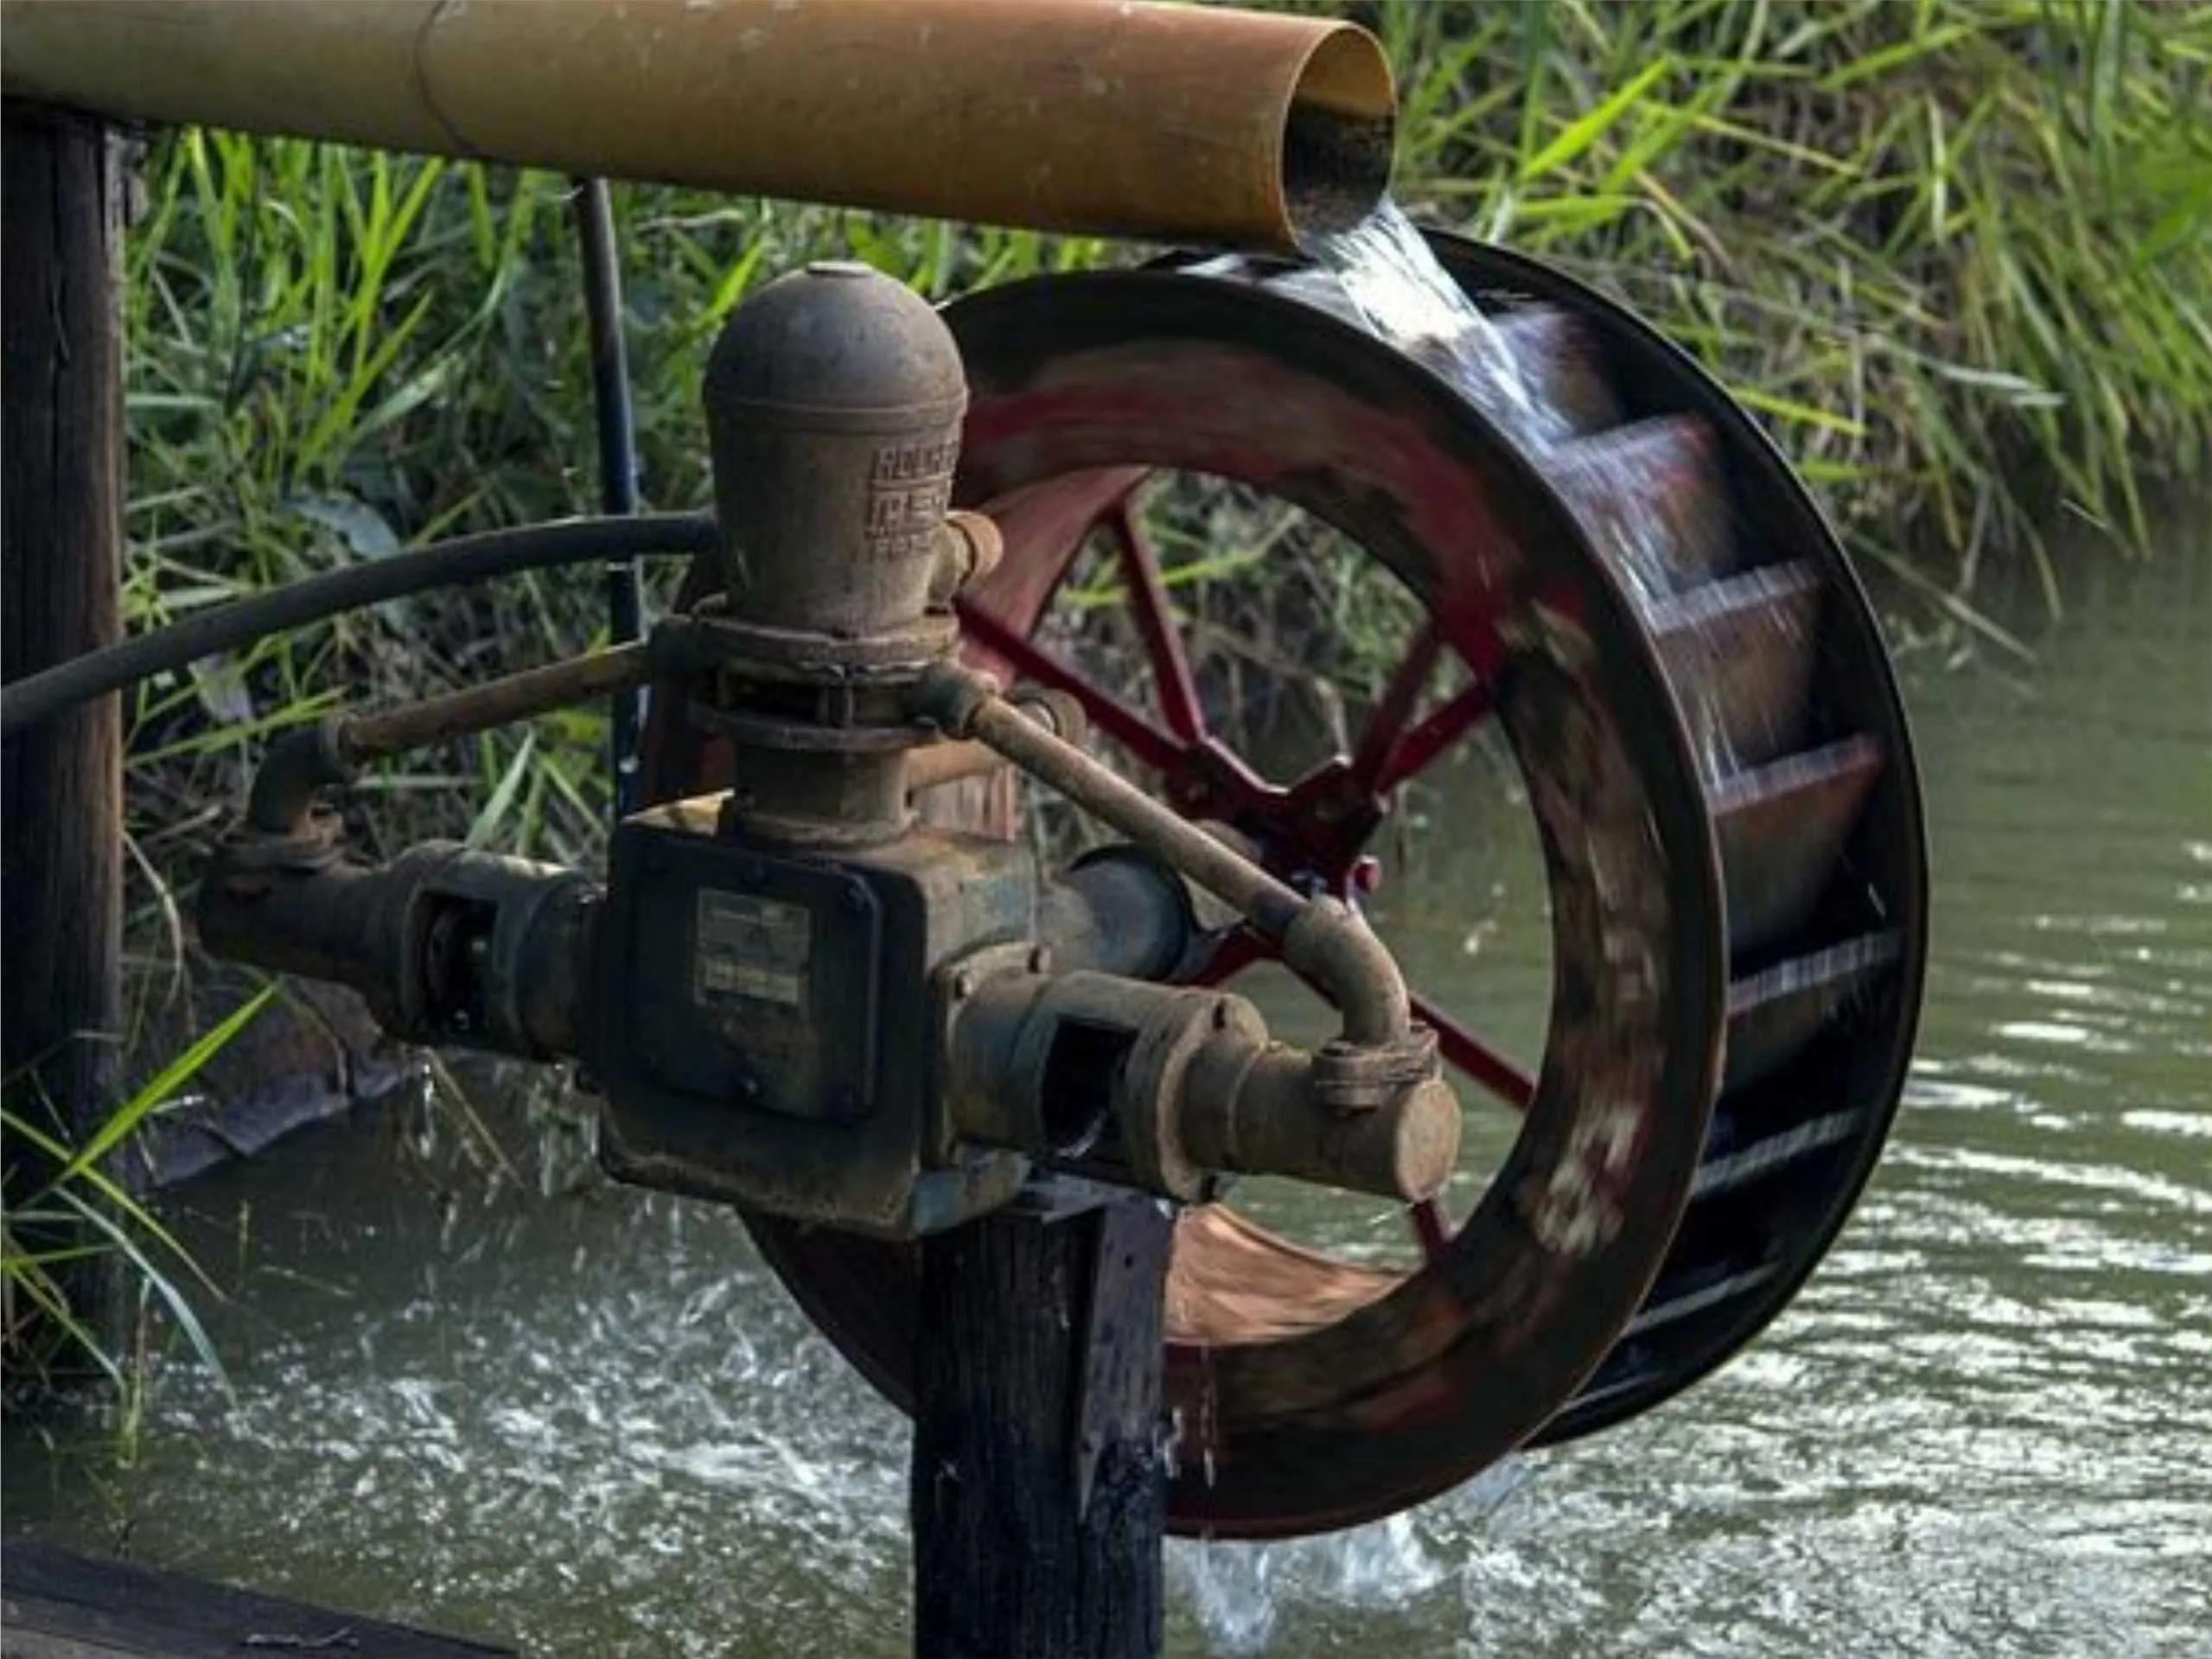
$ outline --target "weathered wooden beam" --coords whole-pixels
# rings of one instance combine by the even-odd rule
[[[118,639],[120,631],[124,415],[120,297],[124,187],[110,130],[84,118],[10,103],[0,112],[0,670],[9,680]],[[122,905],[122,741],[118,699],[112,695],[20,736],[0,750],[0,1068],[10,1109],[30,1113],[50,1109],[63,1133],[77,1137],[112,1106],[119,1065]],[[4,1153],[16,1180],[32,1171],[19,1145]]]
[[[1163,1292],[1173,1223],[1157,1203],[1138,1197],[1050,1223],[1017,1214],[996,1215],[925,1241],[912,1489],[917,1659],[1000,1659],[1008,1655],[1053,1655],[1057,1659],[1151,1659],[1163,1643],[1162,1554],[1167,1480],[1160,1420]]]
[[[274,1598],[146,1566],[99,1560],[29,1541],[13,1540],[0,1547],[0,1659],[235,1659],[254,1652],[341,1654],[347,1659],[512,1659],[512,1649],[471,1639],[443,1636]]]

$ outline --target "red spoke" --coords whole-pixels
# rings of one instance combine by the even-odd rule
[[[1443,1059],[1467,1073],[1479,1085],[1517,1109],[1526,1109],[1534,1096],[1535,1082],[1510,1061],[1483,1043],[1468,1029],[1417,994],[1411,1001],[1414,1017],[1436,1031]]]
[[[1455,1231],[1439,1201],[1432,1198],[1411,1205],[1406,1213],[1425,1260],[1433,1262],[1448,1254]]]
[[[1363,790],[1374,792],[1405,737],[1406,731],[1430,678],[1440,650],[1441,641],[1432,622],[1425,622],[1415,634],[1406,655],[1393,673],[1367,724],[1349,769],[1350,778]]]
[[[1170,731],[1186,741],[1196,742],[1205,735],[1205,724],[1191,668],[1170,606],[1158,561],[1137,514],[1133,494],[1124,496],[1106,519],[1134,616],[1150,660],[1161,711]]]
[[[1377,794],[1387,794],[1413,777],[1491,712],[1494,704],[1488,686],[1478,683],[1469,686],[1427,715],[1399,742],[1373,786]]]
[[[1138,761],[1164,773],[1172,773],[1185,763],[1185,747],[1129,704],[1107,692],[1074,667],[1047,653],[979,608],[961,607],[961,629],[968,639],[1000,660],[1019,677],[1075,697],[1094,725],[1130,750]]]

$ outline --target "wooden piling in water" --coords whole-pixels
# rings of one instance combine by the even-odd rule
[[[12,680],[120,637],[124,422],[121,290],[124,182],[110,128],[84,117],[9,102],[0,112],[0,673]],[[122,895],[122,738],[118,699],[109,695],[6,743],[0,756],[0,1071],[10,1109],[34,1115],[43,1095],[64,1133],[79,1138],[112,1106],[120,1070]],[[16,1145],[6,1160],[19,1181],[35,1164]]]
[[[994,1215],[925,1241],[911,1495],[917,1659],[1053,1655],[1057,1659],[1151,1659],[1163,1644],[1162,1554],[1167,1484],[1160,1418],[1163,1295],[1173,1222],[1153,1200],[1134,1197],[1050,1223],[1018,1213]]]

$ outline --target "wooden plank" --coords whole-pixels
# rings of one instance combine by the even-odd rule
[[[98,1560],[52,1546],[16,1539],[0,1545],[0,1659],[241,1659],[241,1656],[332,1654],[348,1659],[513,1659],[514,1649],[352,1616],[145,1566]]]
[[[0,670],[12,680],[120,636],[123,456],[121,326],[122,182],[108,129],[85,118],[8,103],[0,143]],[[119,700],[112,695],[18,736],[0,749],[0,933],[12,955],[0,984],[0,1066],[11,1109],[35,1119],[42,1093],[65,1139],[77,1139],[113,1105],[121,1033],[122,775]],[[13,1181],[35,1184],[44,1172],[25,1146],[9,1145],[4,1159]],[[92,1274],[69,1287],[88,1324],[99,1330]]]
[[[1135,1197],[1049,1224],[1023,1214],[998,1214],[925,1241],[911,1498],[915,1573],[915,1652],[920,1659],[985,1659],[985,1656],[1052,1655],[1056,1659],[1149,1659],[1163,1643],[1162,1556],[1167,1485],[1160,1426],[1163,1286],[1174,1223],[1155,1202]]]

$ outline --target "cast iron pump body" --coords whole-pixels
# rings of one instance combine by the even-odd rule
[[[408,725],[398,716],[327,723],[270,756],[248,818],[202,888],[202,935],[220,954],[354,985],[397,1036],[575,1062],[602,1094],[602,1158],[616,1177],[887,1238],[940,1230],[1049,1184],[1055,1204],[1099,1182],[1206,1202],[1238,1172],[1271,1172],[1415,1201],[1441,1188],[1457,1158],[1459,1112],[1393,962],[1353,910],[1306,897],[1124,782],[1080,749],[1080,716],[1052,697],[1015,698],[959,662],[953,595],[996,563],[999,538],[988,519],[948,510],[967,394],[957,347],[934,309],[902,286],[858,265],[827,262],[773,283],[732,316],[714,348],[704,385],[722,548],[720,591],[656,628],[642,656],[660,694],[732,751],[735,788],[636,813],[615,830],[604,888],[581,873],[433,844],[379,867],[357,859],[318,794]],[[1130,838],[1048,879],[1026,846],[919,822],[914,793],[944,779],[1009,763],[1052,786]],[[1342,1011],[1342,1034],[1312,1054],[1276,1044],[1251,1003],[1215,990],[1161,984],[1208,945],[1194,889],[1229,905]]]

